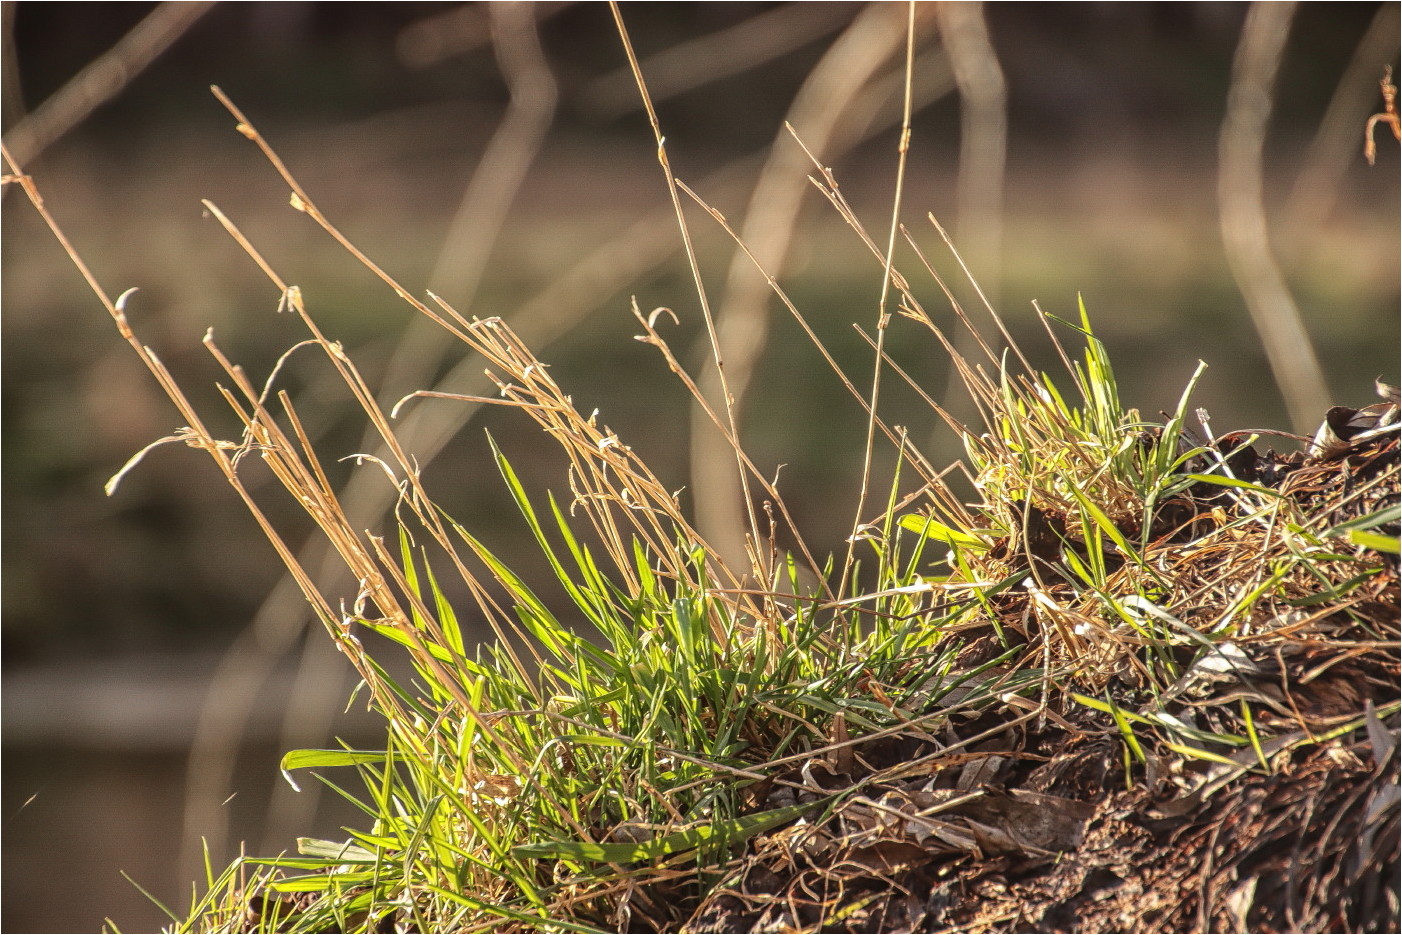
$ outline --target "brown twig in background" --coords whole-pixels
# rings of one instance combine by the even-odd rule
[[[118,94],[127,84],[173,44],[199,19],[214,6],[214,2],[162,2],[109,50],[89,64],[5,134],[5,143],[14,159],[21,164],[28,164],[54,142],[82,121],[94,110]]]
[[[496,58],[511,97],[501,123],[487,147],[448,230],[428,282],[430,289],[461,310],[467,311],[479,286],[492,247],[496,242],[510,206],[517,195],[553,121],[558,95],[557,83],[547,63],[530,3],[502,3],[489,5],[491,35]],[[418,373],[433,371],[431,366],[419,369]]]
[[[400,61],[409,68],[420,69],[431,67],[451,58],[474,52],[492,41],[491,6],[476,4],[454,5],[449,11],[426,16],[404,27],[395,38],[395,50]],[[572,5],[572,2],[536,2],[528,4],[537,25]]]
[[[14,31],[17,8],[17,0],[5,0],[0,5],[0,43],[4,44],[0,55],[0,70],[4,71],[0,82],[0,92],[3,96],[3,120],[6,127],[18,122],[25,112],[17,51],[14,39]]]
[[[714,81],[758,67],[839,29],[853,18],[852,4],[842,3],[783,4],[729,27],[667,48],[642,60],[639,64],[647,77],[653,102],[666,100]],[[611,119],[641,109],[632,71],[625,66],[601,77],[582,91],[580,104],[602,119]]]
[[[1294,428],[1304,432],[1316,422],[1330,395],[1310,338],[1271,249],[1263,201],[1263,162],[1266,131],[1272,108],[1273,89],[1297,3],[1254,3],[1247,16],[1233,65],[1233,76],[1219,142],[1220,168],[1218,186],[1220,221],[1227,259],[1263,345],[1277,386],[1281,391]]]
[[[542,146],[553,120],[558,96],[556,82],[547,65],[529,4],[503,3],[489,6],[491,33],[501,71],[510,92],[510,104],[474,173],[442,244],[427,285],[451,305],[467,313],[472,307],[492,250],[497,243],[508,212]],[[424,386],[438,369],[450,336],[427,318],[417,318],[412,321],[390,360],[383,382],[387,399]],[[442,408],[405,425],[400,434],[416,446],[424,441],[437,449],[467,421],[459,414]],[[378,513],[388,504],[381,500]]]
[[[955,238],[974,273],[996,306],[1002,239],[1003,190],[1008,134],[1008,88],[989,34],[982,3],[946,2],[936,4],[941,39],[948,53],[960,97],[961,117],[959,172],[957,184]]]

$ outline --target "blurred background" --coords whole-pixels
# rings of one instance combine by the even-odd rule
[[[169,3],[44,4],[4,3],[3,140],[109,294],[138,286],[127,307],[132,324],[226,437],[238,434],[213,385],[221,374],[199,342],[207,329],[257,383],[303,334],[294,317],[277,314],[278,293],[200,204],[213,201],[304,296],[327,335],[342,342],[387,404],[420,387],[486,393],[482,368],[440,338],[288,201],[287,189],[207,88],[219,84],[277,150],[325,215],[412,293],[432,289],[465,314],[510,320],[587,412],[591,408],[689,501],[722,545],[738,510],[708,434],[655,350],[637,342],[630,306],[674,308],[673,347],[702,372],[701,317],[653,141],[608,5],[597,3]],[[1030,303],[1073,317],[1079,292],[1118,366],[1123,400],[1150,415],[1173,407],[1199,359],[1210,365],[1196,396],[1217,430],[1268,428],[1309,432],[1329,405],[1370,403],[1374,378],[1398,376],[1398,146],[1380,126],[1376,167],[1363,160],[1364,123],[1383,108],[1377,80],[1398,55],[1397,3],[920,4],[914,9],[913,121],[900,218],[961,299],[972,295],[926,214],[937,216],[1031,357],[1053,366]],[[122,874],[183,914],[205,839],[217,868],[239,853],[290,850],[297,836],[337,837],[358,815],[309,780],[297,794],[277,776],[278,757],[296,746],[379,745],[375,721],[351,704],[352,677],[284,580],[275,555],[205,455],[179,445],[156,448],[109,499],[102,486],[136,451],[179,428],[178,417],[15,185],[3,198],[3,930],[12,931],[152,930],[164,917]],[[673,170],[740,230],[850,373],[870,373],[870,354],[850,323],[874,327],[882,268],[806,177],[813,170],[784,123],[831,169],[856,213],[884,244],[895,190],[907,24],[905,3],[630,3],[620,8],[654,97]],[[840,550],[855,511],[865,419],[789,316],[709,217],[688,212],[755,461],[773,472],[815,549]],[[401,420],[444,507],[509,559],[529,568],[533,554],[487,453],[488,429],[535,486],[565,489],[563,466],[520,414],[421,400]],[[322,361],[302,353],[281,374],[358,522],[383,531],[386,490],[335,459],[365,449],[363,423]],[[893,358],[958,414],[945,355],[927,331],[898,319],[888,339]],[[942,465],[960,455],[951,434],[916,397],[891,386],[882,408]],[[245,477],[291,544],[306,541],[309,526],[249,459]],[[907,251],[901,262],[927,309],[948,325],[949,305]],[[355,590],[328,566],[321,579],[351,599]]]

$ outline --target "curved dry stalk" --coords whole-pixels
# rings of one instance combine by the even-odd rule
[[[1366,122],[1364,132],[1365,140],[1363,149],[1365,158],[1369,166],[1375,165],[1376,149],[1375,130],[1379,123],[1386,124],[1391,130],[1395,140],[1402,141],[1402,120],[1399,116],[1396,104],[1398,93],[1397,87],[1392,83],[1393,74],[1391,65],[1386,65],[1379,86],[1383,100],[1384,110],[1371,116]]]
[[[637,339],[658,348],[672,372],[690,392],[697,405],[726,440],[745,468],[770,498],[770,502],[777,507],[795,538],[797,548],[812,569],[818,569],[817,560],[807,545],[774,482],[769,481],[749,457],[739,440],[734,437],[716,410],[711,405],[694,380],[673,353],[669,345],[656,330],[654,318],[658,311],[671,311],[663,309],[655,310],[652,316],[644,317],[635,305],[634,313],[646,332]],[[740,588],[731,573],[732,583],[736,585],[736,593],[747,594],[752,589]],[[678,183],[694,200],[695,196],[683,183]],[[728,564],[722,560],[720,566],[728,569]],[[828,585],[818,576],[826,591]]]

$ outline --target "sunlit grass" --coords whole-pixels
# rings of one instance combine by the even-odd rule
[[[357,692],[386,722],[383,750],[291,750],[281,764],[291,779],[311,774],[360,808],[364,820],[341,840],[300,839],[295,854],[241,859],[207,875],[184,913],[170,911],[174,931],[605,931],[676,928],[756,860],[763,837],[784,828],[813,831],[876,802],[904,821],[928,821],[988,792],[974,780],[937,786],[938,774],[992,757],[982,745],[1029,727],[1114,740],[1126,789],[1171,778],[1183,798],[1205,799],[1247,773],[1269,774],[1289,751],[1377,725],[1398,704],[1303,713],[1293,694],[1274,689],[1271,653],[1327,651],[1329,663],[1396,651],[1396,621],[1379,611],[1395,578],[1396,456],[1342,492],[1303,458],[1267,464],[1304,482],[1242,475],[1253,436],[1213,436],[1207,416],[1192,410],[1193,373],[1171,411],[1153,419],[1124,403],[1112,364],[1083,304],[1076,323],[1036,313],[1062,366],[1056,375],[1035,370],[991,305],[988,325],[974,325],[903,227],[908,253],[878,247],[821,166],[815,182],[873,257],[889,302],[870,341],[876,366],[866,383],[841,369],[776,281],[773,290],[871,420],[851,450],[884,443],[898,468],[864,488],[846,542],[810,542],[792,520],[778,485],[735,436],[728,401],[707,410],[753,491],[744,562],[728,559],[693,524],[685,493],[670,489],[599,413],[585,411],[502,319],[466,317],[431,295],[422,302],[361,254],[323,215],[251,124],[220,96],[292,190],[292,202],[407,303],[485,361],[495,397],[413,393],[387,413],[341,343],[318,324],[314,298],[287,281],[215,204],[205,206],[280,290],[280,309],[306,331],[287,353],[320,352],[372,428],[380,449],[348,456],[396,490],[394,517],[376,533],[352,525],[295,405],[273,372],[256,380],[205,338],[227,381],[220,392],[243,429],[236,440],[216,436],[157,357],[132,334],[123,307],[88,277],[124,335],[187,421],[170,439],[208,452],[285,562],[329,636],[362,679]],[[551,491],[530,490],[515,465],[542,455],[492,449],[501,496],[512,502],[551,574],[533,581],[440,506],[393,427],[401,408],[465,403],[504,406],[535,422],[559,467]],[[240,467],[257,457],[317,526],[359,584],[355,594],[323,592],[244,485]],[[874,385],[877,377],[905,378],[964,444],[967,460],[939,470],[903,428],[884,420]],[[905,327],[949,355],[977,416],[961,423],[885,355],[885,329]],[[671,312],[635,310],[639,336],[703,407],[710,405],[664,334]],[[911,814],[876,801],[912,775],[951,797]],[[919,297],[937,289],[979,349],[968,358],[954,348]],[[366,648],[368,633],[385,638],[412,666],[408,677]],[[668,175],[674,193],[709,209],[700,195]],[[833,925],[858,910],[833,904],[822,917]],[[1396,434],[1395,403],[1374,435]],[[930,287],[920,288],[901,269],[924,267]],[[486,628],[494,638],[479,648],[467,635]]]

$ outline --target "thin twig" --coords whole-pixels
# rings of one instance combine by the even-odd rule
[[[672,172],[660,123],[617,1],[610,0],[610,7],[652,129],[657,148],[657,156],[673,206],[710,344],[721,391],[720,409],[724,412],[729,434],[739,439],[738,420],[728,379],[726,375],[722,344],[718,335],[716,322],[701,273],[689,226],[682,208],[676,176]],[[750,482],[740,450],[735,450],[735,457],[748,523],[748,533],[756,544],[761,540],[760,527],[750,490]]]
[[[773,145],[749,201],[739,235],[754,255],[754,263],[738,248],[733,253],[718,314],[717,329],[726,380],[737,412],[743,414],[747,391],[768,342],[770,326],[767,305],[771,295],[766,276],[780,277],[793,242],[807,184],[803,169],[806,159],[781,130]],[[848,27],[809,74],[788,112],[787,123],[801,130],[806,145],[829,160],[836,155],[834,144],[849,108],[897,46],[904,29],[888,7],[870,6]],[[717,438],[703,419],[693,417],[691,437],[691,475],[699,527],[732,563],[746,554],[743,493],[737,477],[723,466],[731,455],[727,440]],[[709,370],[701,376],[700,387],[708,399],[720,398],[722,372]],[[759,580],[768,580],[769,569],[758,569]]]
[[[913,70],[916,3],[910,0],[907,7],[904,101],[902,124],[897,146],[896,180],[887,241],[883,261],[882,289],[877,310],[875,359],[873,365],[861,480],[852,528],[837,593],[845,593],[855,565],[857,534],[861,527],[870,490],[883,368],[885,338],[890,319],[889,305],[893,265],[905,188],[906,170],[911,134]]]

